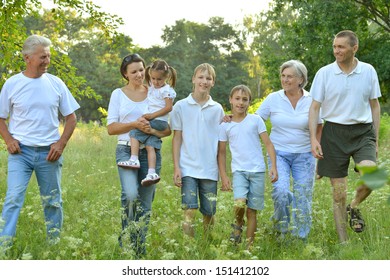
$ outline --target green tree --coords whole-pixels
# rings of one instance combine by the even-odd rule
[[[212,91],[213,99],[219,102],[227,108],[229,107],[228,100],[228,96],[232,87],[242,83],[248,84],[251,79],[246,68],[249,58],[242,40],[241,34],[237,31],[229,24],[225,23],[223,18],[217,17],[209,18],[208,24],[203,24],[187,21],[183,19],[176,21],[175,25],[164,27],[162,38],[166,46],[163,48],[157,46],[141,51],[141,55],[151,61],[156,58],[160,58],[164,59],[178,71],[178,82],[176,88],[177,95],[177,100],[184,98],[191,92],[192,88],[191,80],[194,68],[198,65],[206,62],[211,64],[215,67],[217,76],[216,80],[216,84]]]
[[[309,73],[309,82],[308,89],[317,69],[335,60],[332,51],[333,36],[341,30],[346,29],[354,30],[359,35],[360,47],[356,57],[371,64],[377,69],[383,95],[382,102],[387,99],[390,83],[389,77],[390,65],[388,56],[389,50],[389,33],[385,27],[388,26],[388,13],[389,1],[331,0],[326,1],[318,0],[296,0],[292,1],[280,0],[275,0],[272,9],[258,15],[253,19],[246,21],[246,26],[254,38],[252,49],[259,53],[264,70],[263,76],[269,81],[272,89],[280,89],[280,84],[278,72],[279,66],[285,61],[291,59],[299,59],[307,66]],[[375,14],[374,10],[382,14],[374,22]],[[375,7],[370,10],[366,6]]]
[[[85,86],[85,79],[76,75],[76,69],[73,65],[67,54],[74,41],[74,36],[80,28],[87,26],[89,29],[98,30],[107,40],[111,40],[117,34],[116,30],[123,21],[119,18],[100,11],[98,6],[94,5],[92,1],[78,0],[52,0],[53,7],[51,10],[44,13],[45,20],[42,20],[42,8],[41,1],[33,0],[9,0],[0,2],[0,67],[1,73],[0,88],[7,78],[24,69],[24,63],[21,54],[22,45],[27,36],[33,33],[44,35],[50,38],[53,42],[51,66],[50,72],[59,76],[68,86],[75,97],[79,99],[84,96],[93,96],[94,92],[90,88]],[[78,21],[68,21],[71,16],[80,18]]]

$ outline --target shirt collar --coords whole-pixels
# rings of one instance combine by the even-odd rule
[[[353,74],[354,73],[358,74],[361,73],[361,65],[360,61],[356,58],[357,62],[357,64],[355,68],[353,70],[349,75]],[[342,74],[343,72],[339,66],[336,61],[333,64],[333,66],[334,74],[339,75],[337,74]]]
[[[203,106],[203,107],[207,106],[211,106],[216,104],[217,102],[214,101],[210,95],[209,94],[209,99],[207,101]],[[190,93],[187,100],[189,104],[196,105],[200,105],[193,99],[192,94],[193,93]]]

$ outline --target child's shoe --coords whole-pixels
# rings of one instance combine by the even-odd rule
[[[141,185],[144,187],[150,186],[159,182],[160,180],[160,176],[158,174],[154,173],[150,173],[141,181]]]
[[[120,167],[128,169],[138,169],[140,168],[140,164],[139,160],[128,160],[126,161],[120,161],[116,164]]]

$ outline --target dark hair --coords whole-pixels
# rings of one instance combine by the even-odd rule
[[[145,72],[145,78],[146,82],[150,85],[151,81],[150,72],[153,71],[162,71],[166,79],[166,83],[170,85],[172,88],[175,87],[177,78],[177,73],[175,69],[167,64],[167,62],[163,60],[156,60],[150,65],[146,67]]]
[[[127,66],[132,63],[135,62],[142,62],[142,63],[145,69],[145,62],[142,57],[138,54],[134,53],[135,54],[131,54],[125,57],[122,62],[120,68],[121,75],[127,80],[129,80],[128,79],[125,74],[127,69]]]
[[[351,47],[352,47],[359,44],[358,38],[356,34],[353,31],[349,30],[345,30],[341,31],[335,35],[335,38],[345,37],[349,39],[349,43]]]

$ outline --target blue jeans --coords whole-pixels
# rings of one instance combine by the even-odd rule
[[[147,153],[146,149],[140,149],[139,155],[140,169],[125,169],[121,167],[118,167],[119,176],[121,184],[121,205],[123,213],[122,214],[122,233],[119,240],[122,247],[123,241],[126,236],[130,239],[131,246],[135,251],[138,257],[146,253],[145,246],[146,237],[155,191],[156,186],[152,185],[147,187],[141,187],[141,180],[146,177],[148,170],[148,166]],[[116,152],[116,162],[128,160],[130,157],[131,151],[129,146],[123,145],[117,145]],[[156,150],[156,172],[160,175],[161,161],[160,150]]]
[[[264,207],[264,200],[265,174],[266,173],[262,172],[233,171],[233,186],[234,200],[241,199],[246,199],[246,203],[248,208],[255,210],[262,210]]]
[[[132,129],[129,134],[131,138],[137,139],[139,142],[145,144],[145,146],[150,146],[155,148],[156,149],[161,149],[162,144],[162,140],[156,136],[149,134],[147,134],[137,129]],[[159,131],[163,131],[168,128],[168,122],[162,120],[154,119],[150,121],[150,126],[155,129]]]
[[[42,147],[31,147],[20,144],[21,154],[8,154],[8,174],[7,181],[8,187],[2,213],[2,218],[5,222],[4,226],[0,234],[3,241],[8,240],[12,242],[11,239],[15,236],[17,223],[20,211],[24,203],[25,195],[28,184],[34,170],[36,176],[40,192],[46,224],[47,236],[48,240],[53,240],[59,237],[63,222],[63,214],[61,192],[61,172],[63,159],[61,155],[60,159],[54,162],[47,161],[46,158],[50,150],[50,146]]]
[[[195,178],[188,176],[182,177],[182,185],[181,189],[182,199],[182,210],[191,209],[195,209],[199,208],[198,203],[198,198],[199,196],[200,211],[203,215],[210,216],[215,215],[216,211],[217,185],[217,181],[206,179],[201,179]]]
[[[276,151],[277,161],[278,180],[273,185],[272,198],[274,202],[274,214],[272,218],[274,220],[276,230],[282,233],[286,233],[291,230],[292,235],[302,238],[307,238],[311,228],[312,220],[311,214],[312,206],[312,198],[314,182],[316,161],[310,152],[306,153],[292,153]],[[290,175],[292,175],[293,181],[292,191],[290,189]],[[271,161],[268,158],[269,166]]]

